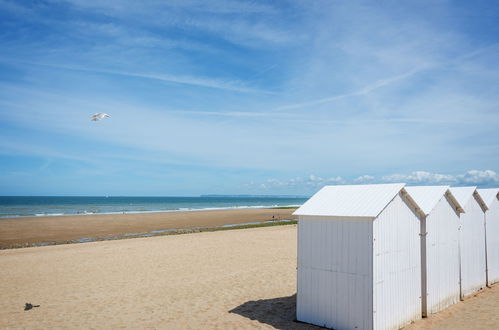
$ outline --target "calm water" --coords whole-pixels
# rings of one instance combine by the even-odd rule
[[[85,214],[120,213],[156,212],[211,209],[248,208],[286,206],[298,206],[305,202],[307,198],[283,197],[227,197],[223,196],[189,197],[40,197],[34,197],[2,196],[0,200],[0,218],[11,217],[39,216]]]

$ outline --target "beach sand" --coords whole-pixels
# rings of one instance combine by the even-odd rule
[[[296,265],[296,224],[274,227],[246,229],[167,236],[4,250],[0,251],[0,328],[84,328],[107,329],[127,328],[196,329],[237,329],[260,328],[295,329],[319,329],[305,324],[295,323]],[[428,319],[416,322],[408,329],[488,329],[499,328],[499,286],[495,286]],[[24,312],[25,302],[39,306]]]
[[[269,209],[212,210],[206,211],[173,212],[151,213],[123,214],[84,215],[13,218],[0,218],[0,247],[3,247],[26,243],[55,242],[72,240],[90,237],[120,235],[131,233],[142,233],[156,230],[175,229],[183,229],[197,227],[206,227],[284,219],[296,219],[291,214],[295,209]]]
[[[296,225],[144,238],[5,250],[0,251],[0,328],[92,328],[107,329],[128,328],[215,329],[264,327],[307,329],[311,326],[294,323],[296,282]],[[23,310],[26,302],[41,306],[28,311]]]
[[[460,302],[425,319],[421,319],[403,329],[412,330],[433,329],[464,330],[466,329],[481,330],[499,329],[499,282],[490,288],[487,288],[475,294],[465,298],[464,302]]]

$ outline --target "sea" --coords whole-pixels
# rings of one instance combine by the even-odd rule
[[[115,197],[111,196],[91,197],[81,197],[31,196],[0,196],[0,218],[43,216],[55,216],[70,215],[136,213],[172,212],[185,211],[254,208],[281,207],[296,207],[302,205],[308,197],[298,196],[229,196],[207,195],[195,197]]]

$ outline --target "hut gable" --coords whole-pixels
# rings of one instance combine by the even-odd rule
[[[478,193],[481,197],[487,207],[490,208],[495,199],[499,199],[499,188],[490,188],[488,189],[477,189]]]
[[[463,212],[463,207],[451,192],[449,186],[408,186],[404,188],[420,208],[425,215],[429,215],[441,199],[447,194],[454,208],[459,212]]]
[[[473,194],[476,189],[476,187],[451,187],[450,190],[451,192],[459,203],[461,205],[464,207],[466,206],[469,200],[473,195]]]
[[[325,186],[292,214],[306,216],[325,216],[348,217],[364,217],[373,218],[377,217],[396,195],[404,188],[405,184],[401,183],[394,184],[353,185],[331,186]]]
[[[451,186],[450,191],[455,198],[464,209],[465,209],[471,198],[474,197],[484,212],[488,209],[485,202],[477,191],[475,186],[471,186],[473,187],[452,187]]]

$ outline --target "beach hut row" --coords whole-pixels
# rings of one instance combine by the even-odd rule
[[[297,320],[329,328],[340,329],[398,329],[420,318],[439,311],[499,280],[499,189],[477,189],[473,187],[426,186],[408,186],[401,184],[388,184],[325,186],[293,213],[298,216],[297,291]]]

